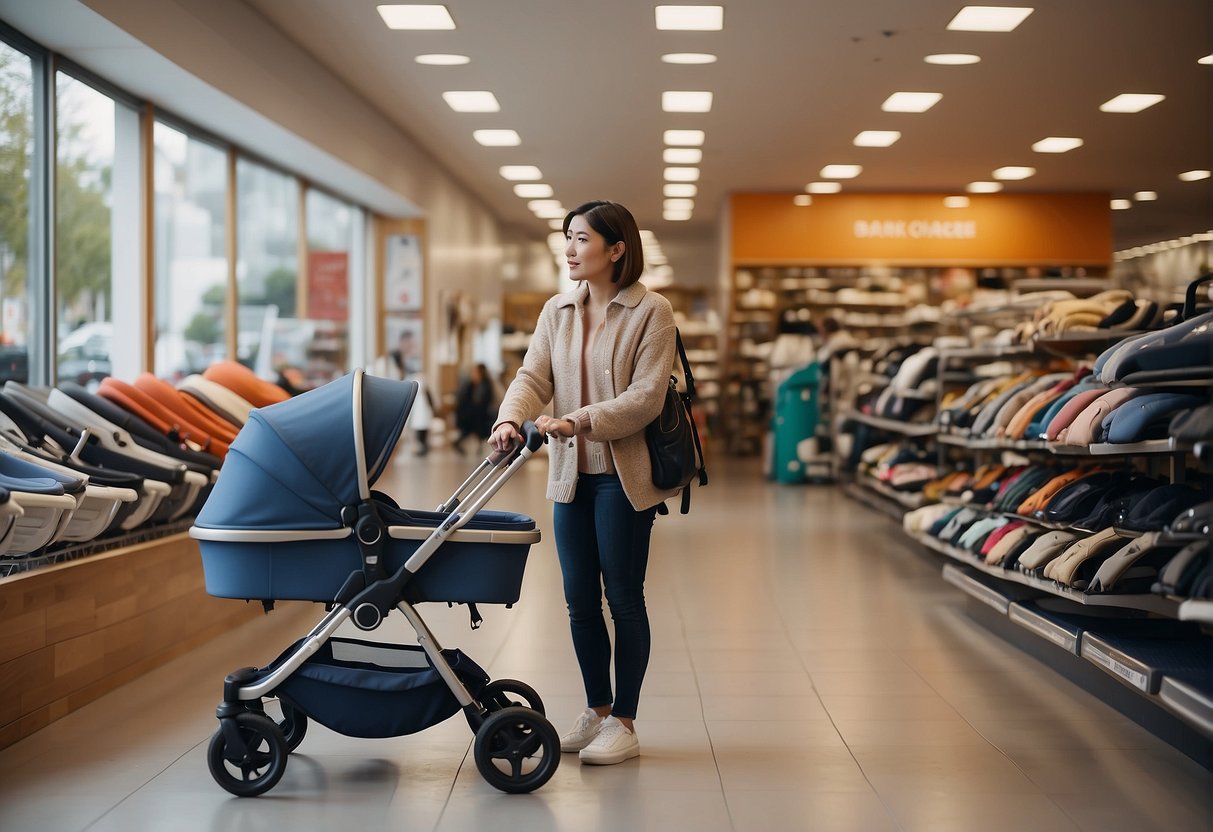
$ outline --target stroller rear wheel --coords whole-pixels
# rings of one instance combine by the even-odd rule
[[[490,712],[501,710],[508,707],[520,705],[528,707],[542,715],[546,715],[545,707],[538,693],[530,686],[520,681],[508,679],[490,681],[483,689],[480,695],[481,704]]]
[[[530,708],[519,706],[510,706],[490,714],[476,734],[474,745],[474,757],[478,770],[490,785],[506,793],[528,793],[544,785],[554,773],[560,761],[559,737],[555,729],[541,713]]]
[[[282,732],[273,720],[263,714],[244,712],[228,718],[229,724],[222,724],[212,737],[208,750],[208,764],[213,777],[220,786],[236,796],[249,797],[260,795],[274,787],[283,776],[288,758],[287,744]],[[229,736],[233,729],[236,735]]]

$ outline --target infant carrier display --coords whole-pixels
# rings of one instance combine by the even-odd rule
[[[220,786],[239,796],[257,796],[276,786],[311,719],[350,737],[398,737],[426,729],[462,710],[475,735],[473,758],[489,784],[505,792],[529,792],[548,782],[559,762],[559,740],[534,689],[516,680],[493,680],[461,651],[441,648],[414,605],[423,601],[512,604],[518,600],[529,547],[541,538],[533,519],[519,514],[481,510],[500,488],[538,449],[545,439],[531,422],[523,426],[524,443],[486,458],[436,511],[403,508],[371,488],[386,469],[417,392],[417,383],[370,377],[361,370],[287,401],[254,410],[230,447],[219,478],[189,534],[199,542],[208,594],[220,597],[261,601],[269,608],[277,599],[321,602],[332,607],[315,628],[263,668],[241,668],[227,677],[208,756],[210,771]],[[417,634],[418,646],[333,637],[346,620],[363,630],[374,630],[394,608],[403,614]],[[268,717],[264,704],[276,698],[283,718]]]

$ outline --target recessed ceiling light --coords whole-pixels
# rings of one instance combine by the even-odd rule
[[[992,172],[993,178],[997,180],[1020,180],[1028,178],[1032,176],[1036,173],[1036,169],[1032,167],[1020,166],[1005,166],[997,169]]]
[[[700,172],[698,168],[694,167],[666,167],[664,170],[664,180],[672,182],[694,182],[698,180]]]
[[[711,64],[717,62],[717,56],[709,53],[668,53],[661,56],[662,61],[670,64],[691,65]]]
[[[1114,199],[1110,201],[1110,208],[1113,210],[1126,210],[1132,207],[1131,201],[1127,199]]]
[[[1211,54],[1198,59],[1198,63],[1204,65],[1213,65],[1213,54]]]
[[[900,131],[890,131],[868,130],[858,133],[853,141],[854,146],[869,147],[887,147],[898,141],[901,135]]]
[[[480,129],[473,132],[474,140],[484,146],[520,146],[520,138],[517,132],[511,129]]]
[[[548,222],[549,228],[559,231],[563,231],[563,218],[551,218]]]
[[[1208,170],[1191,170],[1179,174],[1178,177],[1181,181],[1189,182],[1194,181],[1198,181],[1210,178],[1211,172]]]
[[[812,205],[812,197],[808,194],[798,194],[793,197],[793,202],[795,206],[806,207]]]
[[[936,104],[942,97],[941,93],[927,92],[896,92],[887,99],[882,105],[882,110],[889,112],[924,112]]]
[[[486,91],[447,91],[442,93],[443,98],[455,112],[496,112],[500,111],[500,105],[492,92]]]
[[[970,206],[970,198],[966,196],[949,196],[944,198],[943,202],[945,207],[950,208],[965,208]]]
[[[953,31],[1008,32],[1013,30],[1035,10],[1029,7],[966,6],[950,21],[946,28]]]
[[[400,30],[454,30],[456,26],[447,8],[443,5],[390,4],[377,6],[377,10],[388,28]]]
[[[702,160],[702,150],[695,148],[665,148],[663,152],[663,161],[666,164],[677,165],[698,165]]]
[[[977,181],[969,183],[966,187],[966,191],[970,193],[994,193],[1002,190],[1003,186],[1000,182]]]
[[[665,144],[675,146],[702,146],[705,139],[705,134],[703,130],[680,129],[664,130],[663,139]]]
[[[842,187],[840,182],[813,182],[806,185],[805,190],[811,194],[827,194],[840,192]]]
[[[1159,198],[1157,192],[1151,191],[1141,191],[1134,193],[1133,198],[1137,202],[1155,201]]]
[[[663,203],[664,210],[684,210],[689,211],[694,209],[694,200],[687,198],[666,198]]]
[[[655,9],[656,29],[661,30],[718,31],[723,28],[723,7],[718,5],[657,5]]]
[[[819,175],[823,178],[828,179],[849,179],[857,177],[862,171],[862,166],[850,164],[834,164],[824,166],[821,170]]]
[[[924,57],[924,61],[930,64],[939,65],[948,65],[952,66],[961,65],[968,65],[978,63],[981,59],[978,55],[963,53],[941,53],[928,55]]]
[[[686,221],[692,218],[692,212],[688,211],[663,211],[663,219],[669,221]]]
[[[1083,139],[1074,137],[1048,137],[1037,142],[1032,145],[1032,150],[1037,152],[1046,153],[1062,153],[1079,147],[1083,145]]]
[[[713,95],[711,91],[663,91],[662,96],[662,109],[666,112],[709,112],[711,108]]]
[[[528,181],[539,180],[543,178],[541,172],[536,166],[528,165],[507,165],[499,168],[500,175],[504,178],[511,181]]]
[[[663,197],[669,197],[688,198],[697,196],[697,186],[689,183],[667,183],[663,185]]]
[[[542,219],[550,219],[563,218],[567,212],[562,205],[559,200],[549,199],[543,199],[529,201],[526,206],[538,217]]]
[[[1137,113],[1164,100],[1165,96],[1160,94],[1150,94],[1124,93],[1117,96],[1100,105],[1100,110],[1104,112],[1123,113]]]
[[[464,55],[452,54],[423,54],[415,57],[415,62],[425,65],[442,66],[447,66],[464,65],[470,63],[470,57]]]
[[[553,190],[550,185],[542,183],[526,183],[513,186],[514,193],[519,197],[529,199],[543,199],[553,197]]]

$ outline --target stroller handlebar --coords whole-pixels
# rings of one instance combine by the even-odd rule
[[[512,457],[522,448],[526,448],[533,455],[546,441],[546,437],[536,426],[532,420],[526,420],[522,426],[523,440],[506,451],[494,451],[488,458],[488,462],[495,468],[503,461]]]

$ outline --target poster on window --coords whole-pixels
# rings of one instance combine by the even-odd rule
[[[420,311],[422,307],[422,262],[419,237],[415,235],[389,235],[386,242],[385,271],[385,309],[390,312]]]
[[[315,320],[347,321],[349,314],[348,271],[348,252],[312,251],[308,255],[308,307],[306,317]]]

